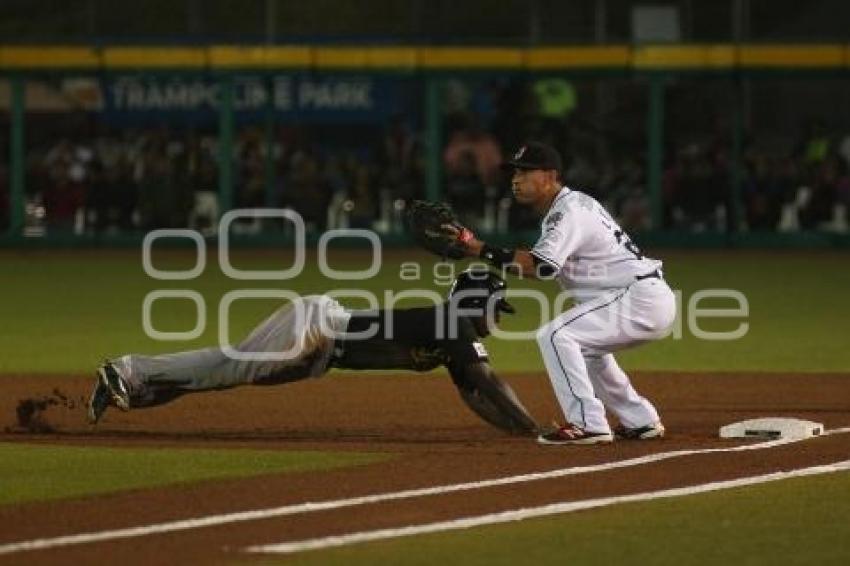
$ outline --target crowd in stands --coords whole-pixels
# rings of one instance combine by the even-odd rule
[[[532,84],[496,80],[472,91],[450,81],[445,94],[442,156],[442,192],[465,221],[491,231],[536,227],[538,220],[528,211],[510,204],[509,178],[498,166],[525,138],[543,139],[558,147],[565,157],[565,182],[600,199],[631,232],[652,229],[647,189],[645,134],[615,137],[602,125],[589,123],[577,108],[578,95],[568,81],[550,80]],[[198,222],[197,211],[203,195],[215,199],[219,184],[219,146],[215,132],[185,127],[110,128],[99,125],[42,136],[44,143],[30,143],[26,156],[27,222],[37,223],[40,209],[48,230],[98,233],[209,225],[211,218]],[[409,117],[398,115],[383,124],[363,128],[357,144],[335,144],[333,134],[317,136],[308,125],[279,125],[269,146],[263,125],[243,125],[238,128],[232,158],[235,207],[291,207],[298,211],[313,230],[341,224],[339,212],[344,211],[344,225],[391,230],[404,202],[425,196],[426,170],[425,142],[421,124]],[[741,223],[734,228],[753,231],[806,230],[829,227],[850,203],[850,136],[842,140],[817,123],[796,142],[770,145],[756,135],[745,143],[739,181]],[[668,145],[662,179],[663,228],[690,231],[723,231],[733,228],[731,144],[710,139]],[[0,161],[0,223],[9,223],[8,165]]]
[[[850,135],[842,137],[831,134],[822,123],[816,122],[811,125],[809,133],[789,152],[779,154],[760,148],[754,143],[746,154],[746,173],[743,183],[743,196],[746,207],[746,221],[752,230],[793,229],[812,230],[823,229],[846,230],[846,213],[850,203]],[[788,206],[796,211],[796,218],[782,218]]]
[[[47,230],[101,233],[187,226],[202,194],[217,199],[220,172],[218,138],[212,133],[195,130],[161,128],[102,130],[92,137],[69,136],[60,138],[52,144],[33,148],[27,154],[26,187],[30,208],[44,210]],[[409,199],[423,196],[424,168],[420,140],[397,119],[367,149],[323,147],[315,143],[307,128],[280,127],[268,152],[263,126],[248,126],[238,131],[232,154],[233,207],[290,207],[298,211],[310,228],[322,229],[327,225],[328,210],[335,196],[344,195],[350,212],[348,222],[353,227],[371,227],[372,219],[377,218],[380,194],[390,192],[393,199]]]
[[[742,223],[738,228],[751,231],[846,230],[846,211],[850,201],[850,136],[842,138],[830,134],[820,123],[814,123],[807,134],[797,140],[787,137],[773,139],[755,138],[747,140],[743,153],[743,161],[739,179],[739,194]],[[716,143],[692,144],[676,148],[664,172],[663,183],[665,226],[696,231],[725,230],[732,228],[733,173],[728,146]]]

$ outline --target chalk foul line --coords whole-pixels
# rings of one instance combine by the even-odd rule
[[[442,532],[503,523],[608,506],[619,504],[685,496],[777,481],[791,478],[817,475],[850,470],[850,460],[784,472],[780,472],[680,488],[620,496],[549,504],[539,507],[519,509],[490,514],[419,525],[362,532],[282,543],[247,547],[245,551],[251,553],[263,553],[286,554],[350,545],[387,539]]]
[[[265,519],[412,498],[536,481],[642,465],[674,458],[694,455],[767,449],[809,439],[780,439],[772,441],[722,448],[690,449],[666,452],[599,464],[566,468],[534,473],[517,475],[472,482],[452,484],[317,502],[308,502],[277,507],[230,513],[125,528],[83,533],[8,543],[0,545],[0,555],[19,552],[137,537]],[[850,433],[850,427],[826,431],[822,436]]]

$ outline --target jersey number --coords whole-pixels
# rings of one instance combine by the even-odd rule
[[[621,244],[638,259],[643,259],[643,255],[637,245],[632,242],[628,236],[621,230],[614,231],[614,235],[617,240],[617,242]]]

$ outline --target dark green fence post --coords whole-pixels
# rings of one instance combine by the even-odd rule
[[[441,200],[442,188],[442,120],[441,97],[441,80],[434,78],[426,78],[426,85],[425,116],[426,130],[425,150],[426,154],[426,199],[434,201]]]
[[[13,77],[11,81],[11,109],[10,132],[10,214],[9,235],[13,237],[21,236],[23,230],[25,213],[24,184],[24,141],[25,97],[25,80],[20,77]]]
[[[271,208],[276,206],[275,185],[275,157],[273,153],[275,142],[275,105],[274,92],[275,84],[274,77],[267,77],[265,81],[267,97],[265,109],[264,121],[265,155],[264,167],[265,185],[265,206]]]
[[[234,124],[234,111],[235,85],[233,76],[227,75],[220,78],[219,87],[219,198],[220,212],[225,213],[233,208],[234,177],[233,172]]]
[[[741,190],[742,178],[744,120],[744,114],[742,106],[744,98],[743,82],[739,77],[735,82],[736,93],[732,107],[732,139],[730,177],[731,192],[730,197],[730,209],[727,213],[732,217],[727,219],[727,231],[735,233],[740,231],[743,223],[743,207]]]
[[[664,142],[663,138],[664,126],[664,109],[665,83],[663,75],[652,73],[649,78],[649,107],[647,127],[648,135],[647,168],[647,185],[653,230],[662,230],[663,210],[662,194],[663,154]]]

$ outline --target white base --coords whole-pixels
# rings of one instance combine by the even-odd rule
[[[824,424],[793,418],[759,418],[729,424],[720,428],[720,438],[779,439],[797,439],[808,438],[824,434]]]

